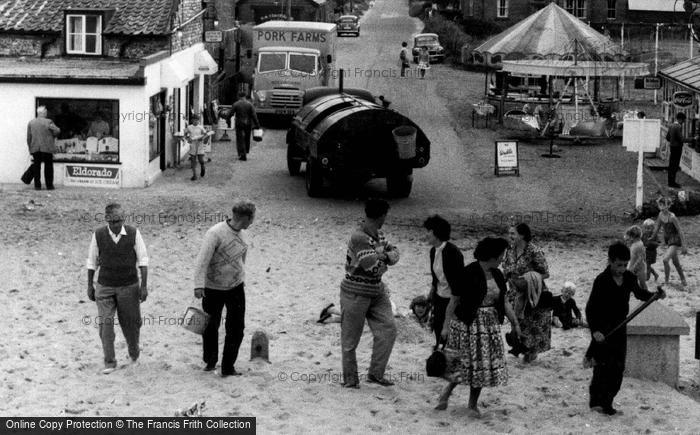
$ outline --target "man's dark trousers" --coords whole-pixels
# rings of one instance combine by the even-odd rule
[[[676,174],[679,169],[682,152],[682,146],[669,146],[670,154],[669,158],[668,175],[668,186],[672,185],[676,183]]]
[[[35,187],[41,188],[41,163],[44,162],[44,177],[47,188],[53,188],[53,178],[54,174],[53,161],[53,154],[42,152],[36,152],[32,154],[33,156],[33,170]]]
[[[236,138],[236,142],[237,150],[239,157],[245,157],[250,150],[250,146],[251,132],[252,129],[250,125],[239,125],[241,124],[235,126]]]
[[[593,377],[589,389],[590,396],[589,403],[589,407],[600,406],[604,409],[613,408],[613,399],[619,391],[623,380],[623,376],[625,368],[626,348],[626,331],[623,331],[623,335],[617,333],[612,337],[608,338],[604,343],[595,343],[592,348],[593,352],[594,364]]]
[[[230,290],[217,290],[206,288],[202,304],[203,310],[211,316],[203,334],[203,361],[209,365],[215,365],[218,360],[218,331],[224,306],[226,307],[225,334],[224,347],[221,366],[223,373],[233,371],[244,333],[245,300],[244,283]]]

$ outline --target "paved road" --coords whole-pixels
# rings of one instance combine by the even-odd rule
[[[405,0],[380,0],[362,17],[361,37],[340,37],[338,43],[335,69],[344,69],[345,86],[365,88],[377,95],[385,95],[392,103],[392,108],[406,115],[420,126],[431,141],[431,159],[428,166],[414,171],[413,190],[409,198],[392,200],[393,209],[407,216],[424,216],[430,212],[471,212],[474,205],[474,189],[466,188],[476,182],[464,167],[468,157],[451,124],[444,100],[437,95],[436,88],[441,69],[450,68],[441,64],[433,66],[424,81],[417,78],[417,69],[411,72],[415,77],[399,78],[398,56],[402,40],[412,45],[412,36],[422,28],[421,22],[408,16],[408,7]],[[327,198],[314,199],[306,197],[303,177],[290,177],[286,171],[284,130],[267,130],[263,146],[253,152],[252,160],[265,159],[264,167],[253,168],[261,163],[247,162],[253,171],[251,185],[263,185],[268,199],[287,199],[301,207],[329,207],[339,214],[344,207],[356,213],[356,202],[341,199]],[[367,194],[385,195],[384,179],[370,181],[366,189]],[[480,187],[479,203],[489,209],[494,196]]]

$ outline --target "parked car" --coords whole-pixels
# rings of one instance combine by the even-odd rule
[[[412,54],[414,63],[418,63],[418,60],[420,53],[422,47],[427,47],[431,63],[442,62],[445,55],[444,48],[440,45],[438,35],[434,33],[424,33],[414,36],[414,45],[412,49]]]
[[[336,23],[337,27],[337,36],[341,36],[343,34],[353,34],[357,37],[361,36],[360,35],[360,29],[359,18],[354,15],[343,15],[338,19]]]

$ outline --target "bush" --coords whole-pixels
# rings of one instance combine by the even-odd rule
[[[472,18],[467,18],[461,21],[462,28],[466,34],[478,39],[486,38],[499,33],[505,29],[502,26],[495,22],[487,20],[483,21]]]
[[[430,6],[426,6],[426,2],[422,1],[410,1],[409,4],[409,16],[414,17],[421,17],[421,18],[425,15],[424,12],[425,8]]]
[[[471,43],[473,39],[463,31],[458,24],[437,15],[425,22],[424,33],[435,33],[439,36],[440,44],[444,47],[446,56],[453,58],[454,60],[461,61],[461,57],[462,47]]]

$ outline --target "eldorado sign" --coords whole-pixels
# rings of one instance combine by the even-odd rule
[[[120,187],[121,180],[119,167],[97,166],[76,165],[68,164],[65,167],[65,178],[64,185],[80,186],[103,187]]]

